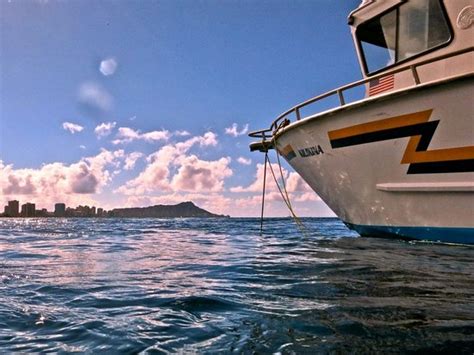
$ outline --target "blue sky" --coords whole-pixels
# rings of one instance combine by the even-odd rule
[[[258,214],[260,193],[257,189],[263,156],[249,152],[246,131],[267,127],[276,115],[303,100],[361,77],[347,22],[347,14],[358,5],[359,0],[343,1],[326,0],[300,1],[118,1],[2,0],[0,8],[0,205],[13,198],[35,202],[40,207],[51,209],[54,202],[65,202],[72,205],[86,203],[107,208],[160,203],[172,203],[190,199],[199,205],[216,212],[250,216]],[[329,209],[302,183],[286,164],[285,171],[300,215],[331,215]],[[271,187],[268,215],[289,215]]]

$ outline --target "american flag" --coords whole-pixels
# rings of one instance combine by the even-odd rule
[[[369,93],[368,91],[369,96],[372,96],[388,90],[393,89],[394,85],[394,76],[393,74],[382,77],[374,79],[369,82]]]

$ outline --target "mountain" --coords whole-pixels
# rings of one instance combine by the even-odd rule
[[[175,205],[160,205],[138,208],[120,208],[109,211],[109,217],[132,218],[165,218],[188,217],[230,217],[228,216],[214,214],[198,207],[192,202],[185,202]]]

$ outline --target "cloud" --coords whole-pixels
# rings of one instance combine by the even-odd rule
[[[143,140],[147,142],[163,141],[167,141],[171,135],[168,130],[153,131],[142,133],[138,130],[133,129],[128,127],[120,127],[117,134],[116,139],[111,142],[116,145],[118,144],[122,144],[131,142],[135,140]]]
[[[92,172],[87,164],[83,163],[77,166],[74,172],[71,173],[71,177],[69,185],[71,193],[84,194],[90,194],[95,193],[98,187],[99,183],[98,177]]]
[[[261,192],[263,187],[264,165],[262,164],[257,164],[257,169],[255,175],[255,179],[253,183],[246,187],[240,186],[230,188],[230,191],[239,193],[244,192]],[[273,178],[268,167],[267,166],[266,183],[266,187],[267,191],[278,191],[276,186]],[[273,169],[275,173],[279,172],[278,164],[272,164]],[[283,168],[283,174],[286,179],[287,176],[287,171]]]
[[[147,165],[143,171],[135,178],[129,181],[124,185],[116,190],[127,195],[142,195],[146,193],[151,193],[179,191],[198,192],[202,191],[213,192],[223,191],[224,187],[224,180],[233,173],[229,166],[231,160],[228,156],[217,160],[203,160],[193,154],[188,154],[189,150],[196,145],[203,147],[214,146],[218,145],[217,136],[212,132],[208,132],[201,136],[193,137],[185,141],[166,145],[147,157]]]
[[[183,137],[188,136],[191,134],[188,131],[184,130],[178,130],[174,132],[174,135],[179,137]]]
[[[290,172],[286,181],[286,187],[288,192],[292,195],[295,200],[299,202],[316,201],[321,201],[321,199],[307,183],[303,179],[300,175],[295,172]]]
[[[116,122],[104,122],[99,125],[95,127],[94,131],[98,138],[104,137],[109,135],[112,131],[115,126],[116,126]]]
[[[76,134],[74,133],[80,132],[85,128],[77,124],[69,122],[64,122],[62,125],[63,129],[68,131],[72,134]]]
[[[80,145],[79,148],[85,150],[86,148],[86,146],[84,145]]]
[[[70,206],[85,204],[110,208],[126,206],[145,206],[155,204],[172,204],[191,200],[199,206],[215,213],[228,214],[235,216],[258,216],[260,212],[263,174],[263,164],[257,164],[255,177],[249,182],[230,188],[226,186],[230,179],[238,170],[234,170],[229,156],[221,156],[211,159],[205,159],[200,153],[204,151],[208,152],[219,145],[218,136],[212,132],[190,137],[164,131],[141,132],[127,127],[120,127],[126,129],[121,131],[120,139],[141,140],[146,141],[167,140],[155,152],[147,156],[138,150],[127,154],[121,149],[113,151],[103,150],[98,155],[82,158],[73,164],[57,163],[46,164],[36,169],[17,169],[0,161],[0,204],[12,199],[18,199],[23,203],[28,201],[36,203],[38,207],[52,208],[56,202],[63,202]],[[283,169],[283,174],[291,201],[298,215],[313,215],[328,211],[319,198],[298,174]],[[288,216],[289,213],[272,178],[271,173],[267,171],[267,187],[265,209],[265,216]],[[111,186],[117,175],[124,171],[133,171],[137,171],[132,178],[120,185]],[[96,134],[108,131],[109,125],[115,129],[115,122],[103,122],[96,127]],[[240,164],[252,164],[250,159],[240,156],[235,160]],[[104,191],[113,190],[113,197],[107,197]],[[274,171],[279,175],[278,165],[274,164]],[[98,203],[96,198],[109,200]],[[173,136],[179,141],[167,141]]]
[[[300,175],[295,172],[290,172],[283,168],[282,169],[282,176],[280,176],[280,171],[277,164],[273,163],[272,166],[274,173],[276,174],[277,180],[281,188],[283,188],[282,179],[283,178],[285,182],[286,189],[290,196],[290,200],[301,201],[299,202],[312,201],[321,201],[319,197],[301,177]],[[254,181],[249,185],[245,187],[243,186],[238,186],[230,188],[230,191],[236,193],[261,193],[263,188],[264,166],[263,164],[257,164],[257,169]],[[277,196],[280,194],[274,178],[270,170],[270,166],[267,167],[266,182],[266,191],[271,195]]]
[[[104,112],[108,111],[112,108],[113,104],[113,98],[103,87],[96,83],[92,82],[87,82],[82,84],[79,88],[78,93],[78,101],[82,104],[87,108]]]
[[[34,202],[39,206],[51,207],[57,202],[64,202],[68,204],[93,203],[92,195],[99,193],[103,187],[109,184],[112,178],[111,169],[117,169],[125,157],[124,150],[111,151],[103,150],[97,155],[83,158],[75,163],[68,165],[58,162],[46,164],[37,169],[15,169],[13,165],[6,165],[0,160],[0,195],[4,198],[4,202],[13,199]]]
[[[144,133],[140,135],[138,139],[142,139],[149,142],[163,140],[165,141],[169,139],[170,135],[169,131],[165,130],[161,130],[163,131],[153,131]]]
[[[249,158],[239,157],[237,158],[237,162],[243,165],[250,165],[252,162],[253,161]]]
[[[99,69],[101,73],[105,76],[109,76],[114,74],[117,68],[118,64],[115,58],[108,58],[101,61]]]
[[[207,132],[202,136],[197,136],[189,139],[183,142],[176,143],[176,147],[180,152],[184,152],[190,149],[192,146],[197,144],[202,147],[209,146],[216,146],[218,143],[216,134],[212,132]]]
[[[230,157],[223,157],[213,160],[202,159],[199,155],[190,150],[197,147],[207,148],[219,145],[217,135],[211,131],[199,136],[191,137],[183,141],[165,145],[145,158],[146,165],[138,175],[115,190],[115,194],[122,194],[126,196],[125,206],[144,206],[158,204],[173,204],[185,201],[192,201],[199,206],[215,213],[228,214],[236,216],[256,216],[260,214],[263,176],[263,164],[258,164],[254,181],[247,185],[233,187],[229,190],[225,185],[228,178],[235,173],[230,167],[231,161]],[[297,174],[283,169],[283,175],[285,179],[288,192],[297,212],[301,211],[305,215],[314,215],[315,208],[305,208],[308,202],[319,201],[318,197]],[[266,215],[285,216],[289,214],[288,210],[269,171],[268,172],[265,211]],[[274,171],[279,174],[279,167],[274,163]]]
[[[224,179],[232,175],[232,170],[229,168],[230,158],[226,157],[213,161],[207,161],[199,159],[196,155],[193,155],[182,158],[180,161],[180,166],[177,173],[174,175],[170,185],[173,190],[186,191],[203,191],[214,192],[223,191]]]
[[[233,123],[231,127],[225,128],[225,134],[235,137],[239,136],[244,135],[248,132],[249,125],[247,124],[246,123],[240,132],[238,129],[238,125],[235,123]]]
[[[143,157],[143,153],[139,152],[134,152],[126,156],[125,160],[124,169],[127,170],[132,170],[135,166],[136,161],[140,158]]]

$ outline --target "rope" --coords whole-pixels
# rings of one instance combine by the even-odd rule
[[[306,236],[305,229],[306,229],[304,225],[298,217],[294,211],[290,201],[289,196],[287,192],[286,187],[284,188],[285,192],[285,194],[284,194],[276,176],[269,158],[268,159],[271,173],[272,173],[273,178],[282,198],[288,208],[295,223],[302,234]],[[279,169],[281,173],[281,175],[282,185],[285,186],[285,179],[283,174],[282,171],[280,161],[279,163]],[[278,157],[278,153],[277,151],[277,155]]]
[[[275,174],[271,163],[268,165],[270,166],[270,170],[272,174],[274,180],[282,198],[289,210],[292,215],[294,215],[294,213],[284,194],[281,188],[277,178]]]
[[[287,199],[284,194],[276,176],[272,166],[270,162],[269,167],[270,165],[270,170],[272,174],[273,178],[282,198],[289,210],[293,219],[299,228],[301,227],[305,228],[303,224],[297,216],[294,211],[289,200],[289,198]],[[281,176],[282,180],[284,180],[284,176]]]
[[[284,175],[282,169],[280,157],[280,154],[277,148],[276,136],[275,133],[280,129],[288,125],[290,121],[284,120],[285,121],[281,122],[277,129],[274,133],[272,140],[272,143],[275,149],[280,175],[282,181],[283,189],[285,193],[287,204],[290,210],[296,219],[295,221],[300,224],[302,224],[294,212],[289,196],[288,192],[286,188],[286,184]]]
[[[274,181],[283,200],[288,208],[295,223],[297,227],[304,236],[306,235],[305,230],[305,226],[297,216],[292,206],[286,186],[285,178],[283,172],[279,155],[279,152],[276,145],[276,139],[274,136],[273,141],[273,145],[275,149],[276,153],[279,170],[282,183],[283,189],[281,188],[271,163],[270,159],[268,155],[268,149],[265,150],[265,154],[264,173],[263,180],[262,203],[260,223],[260,234],[264,233],[263,232],[264,209],[266,188],[266,183],[267,165],[269,165],[271,173],[273,177]],[[287,124],[284,120],[276,130],[280,129],[283,124]]]
[[[268,151],[265,151],[265,155],[264,172],[263,182],[262,201],[261,212],[260,229],[260,233],[262,236],[263,232],[263,228],[264,212],[265,197],[266,187],[266,179],[267,163],[269,159],[268,156]]]
[[[291,211],[293,211],[293,207],[292,207],[288,192],[287,193],[286,184],[282,170],[280,158],[280,155],[275,145],[276,157],[277,155],[277,161],[282,181],[283,189],[285,193],[286,198]]]

